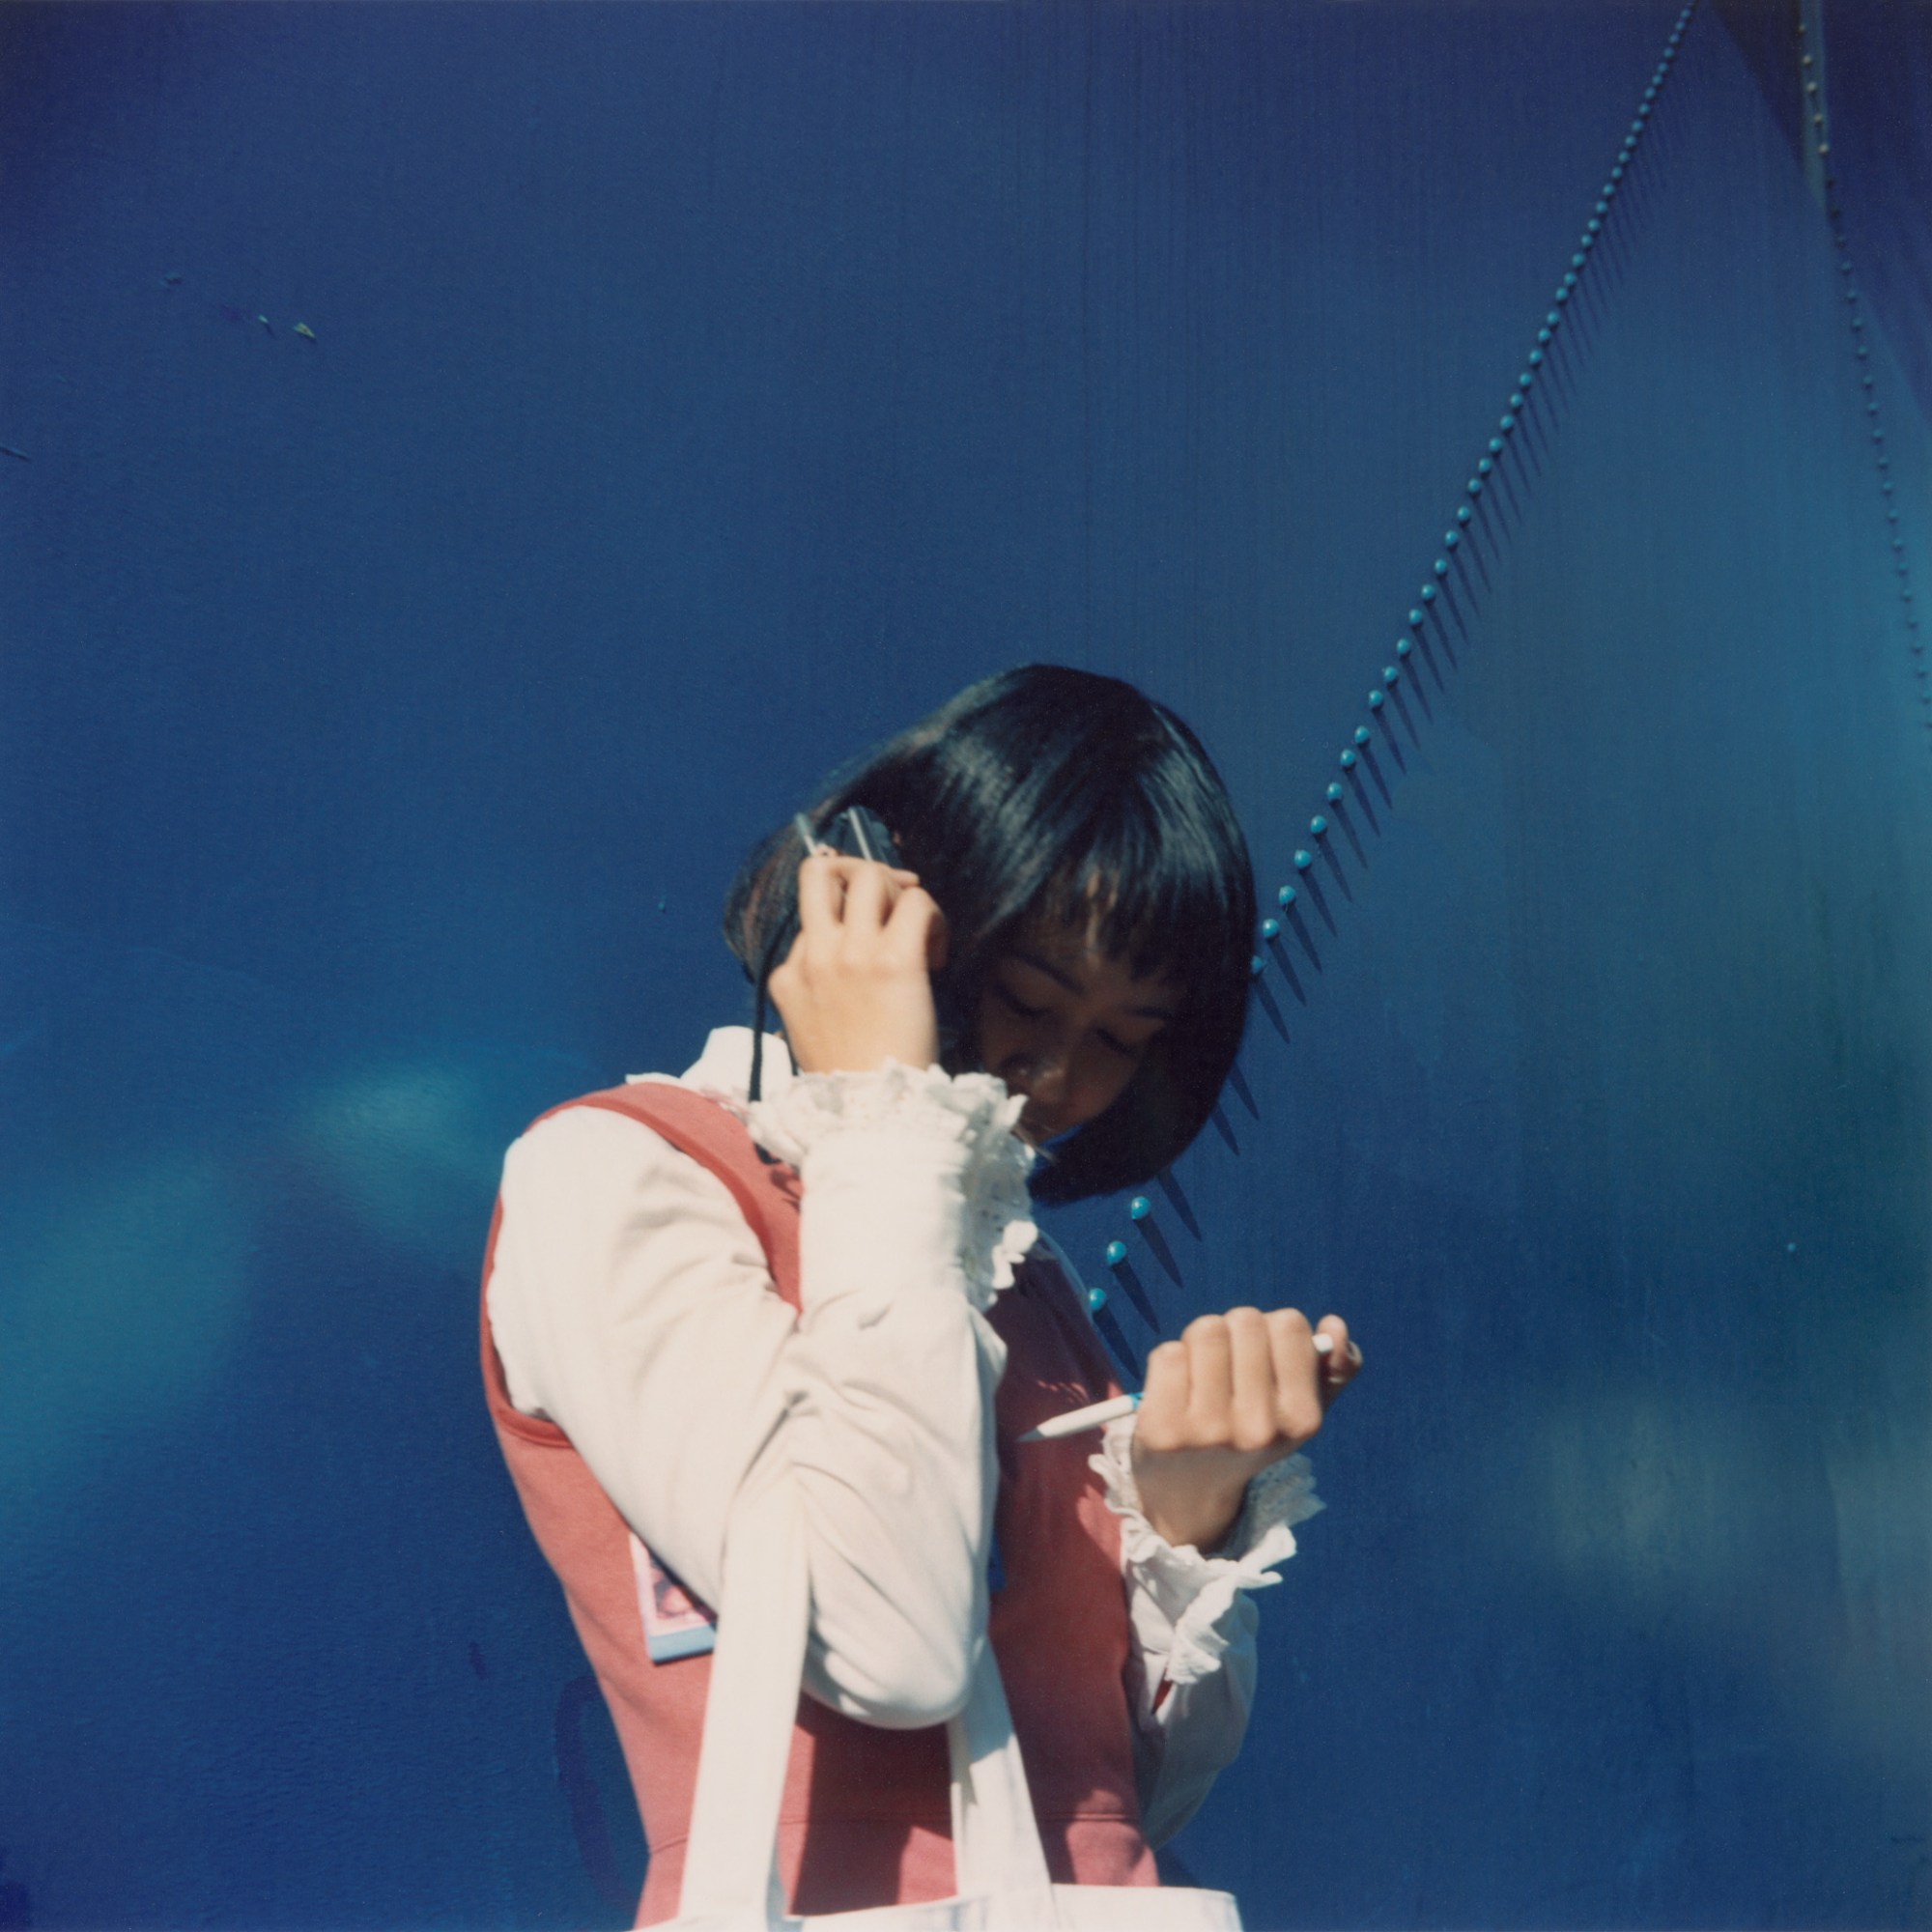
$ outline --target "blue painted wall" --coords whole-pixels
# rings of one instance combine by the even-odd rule
[[[1858,360],[1827,223],[1736,43],[1700,17],[1393,703],[1367,708],[1672,25],[1667,6],[1578,8],[40,7],[0,15],[0,1924],[56,1926],[622,1925],[644,1858],[607,1722],[497,1458],[475,1384],[475,1273],[502,1146],[543,1106],[638,1068],[680,1066],[742,1001],[715,919],[734,858],[831,763],[994,667],[1043,657],[1118,671],[1178,705],[1222,760],[1267,888],[1299,877],[1298,916],[1269,951],[1238,1079],[1142,1233],[1103,1202],[1053,1224],[1091,1264],[1116,1233],[1134,1244],[1108,1311],[1130,1356],[1202,1308],[1281,1299],[1349,1315],[1372,1366],[1315,1454],[1329,1507],[1264,1607],[1264,1692],[1245,1759],[1173,1849],[1172,1869],[1239,1889],[1251,1925],[1923,1925],[1932,1917],[1926,1286],[1932,1252],[1932,762],[1902,589],[1932,580],[1925,427],[1881,327]],[[1373,735],[1335,810],[1322,797],[1358,724]]]

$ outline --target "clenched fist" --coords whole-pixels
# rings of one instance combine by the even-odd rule
[[[1144,1511],[1153,1528],[1170,1543],[1210,1550],[1226,1537],[1239,1512],[1248,1480],[1317,1435],[1329,1403],[1360,1369],[1361,1357],[1340,1317],[1327,1315],[1314,1331],[1298,1310],[1241,1307],[1191,1321],[1179,1339],[1152,1350],[1132,1436],[1132,1465]],[[1332,1350],[1323,1356],[1313,1346],[1316,1332],[1329,1336]]]

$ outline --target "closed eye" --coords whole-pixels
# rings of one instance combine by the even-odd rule
[[[1015,1016],[1027,1019],[1035,1019],[1042,1016],[1046,1009],[1039,1007],[1030,1007],[1024,1004],[1003,985],[996,989],[1001,1000]]]

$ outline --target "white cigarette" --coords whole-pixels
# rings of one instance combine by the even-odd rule
[[[1049,1419],[1017,1438],[1020,1442],[1056,1439],[1093,1428],[1097,1428],[1135,1411],[1141,1401],[1139,1394],[1130,1394],[1077,1409]],[[1332,1336],[1321,1333],[1313,1339],[1314,1351],[1324,1356],[1333,1350]]]

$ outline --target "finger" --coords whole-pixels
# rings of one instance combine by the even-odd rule
[[[1188,1350],[1190,1383],[1188,1412],[1190,1429],[1201,1439],[1217,1442],[1224,1439],[1233,1402],[1233,1375],[1232,1345],[1226,1318],[1210,1315],[1198,1318],[1183,1330],[1182,1340]]]
[[[886,917],[885,937],[893,957],[904,965],[929,964],[929,927],[940,912],[935,900],[919,887],[895,887],[895,896]]]
[[[1230,1344],[1231,1365],[1230,1440],[1236,1449],[1248,1454],[1267,1447],[1277,1438],[1276,1376],[1272,1346],[1266,1322],[1261,1311],[1250,1306],[1229,1310],[1225,1318]]]
[[[819,934],[837,924],[843,885],[838,875],[837,858],[829,854],[816,854],[802,861],[798,870],[798,904],[801,934]]]
[[[1147,1357],[1147,1372],[1135,1426],[1136,1435],[1151,1446],[1167,1447],[1179,1441],[1186,1427],[1190,1391],[1190,1362],[1188,1350],[1182,1343],[1171,1341],[1156,1346]]]
[[[1321,1361],[1321,1378],[1328,1393],[1337,1392],[1350,1381],[1362,1365],[1361,1351],[1349,1333],[1346,1321],[1333,1314],[1322,1317],[1316,1333],[1329,1337],[1332,1345],[1330,1352]]]
[[[1298,1310],[1283,1309],[1269,1312],[1266,1322],[1275,1373],[1275,1420],[1281,1435],[1303,1442],[1319,1430],[1322,1408],[1317,1390],[1317,1357],[1308,1321]]]
[[[870,862],[845,861],[848,867],[843,921],[847,934],[870,939],[884,926],[900,890],[891,877],[887,867]]]

